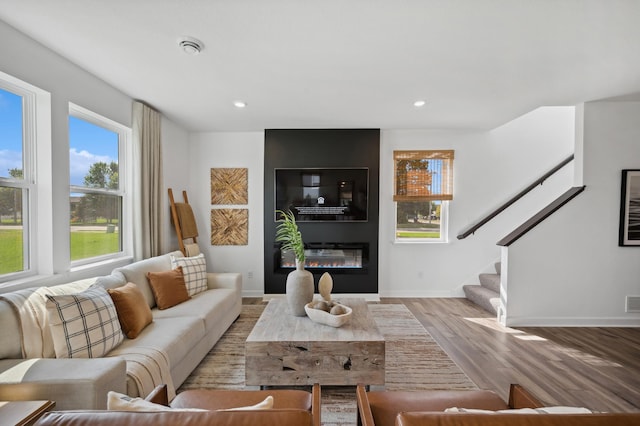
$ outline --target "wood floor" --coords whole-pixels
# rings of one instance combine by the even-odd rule
[[[493,390],[506,399],[510,382],[522,384],[547,405],[583,406],[596,411],[616,411],[625,412],[640,411],[640,328],[580,328],[576,327],[558,328],[506,328],[499,325],[493,316],[465,299],[447,298],[440,299],[384,298],[381,303],[404,303],[447,353],[479,388]],[[245,299],[243,303],[262,303],[261,299]]]
[[[563,327],[507,328],[499,325],[494,316],[477,307],[465,299],[404,299],[384,299],[381,303],[404,303],[440,345],[479,388],[494,390],[506,399],[509,383],[518,383],[524,386],[547,405],[583,406],[596,411],[640,411],[640,328],[593,328]]]

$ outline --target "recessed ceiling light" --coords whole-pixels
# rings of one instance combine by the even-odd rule
[[[178,44],[181,49],[187,54],[192,55],[198,55],[204,48],[204,44],[200,41],[192,37],[184,36],[178,39]]]
[[[245,108],[247,105],[247,103],[243,101],[237,100],[239,101],[234,101],[233,104],[236,108]]]
[[[426,103],[426,101],[422,100],[419,100],[415,101],[413,105],[416,107],[423,107]]]

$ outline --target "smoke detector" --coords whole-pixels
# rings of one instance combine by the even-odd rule
[[[198,55],[204,48],[204,44],[200,41],[194,38],[185,36],[178,39],[178,44],[181,49],[187,54],[192,55]]]

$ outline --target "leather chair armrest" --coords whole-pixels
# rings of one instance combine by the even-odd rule
[[[312,416],[312,421],[314,426],[321,426],[321,386],[317,383],[313,385],[312,392],[312,408],[311,412]]]
[[[510,388],[508,404],[510,408],[514,409],[527,408],[537,408],[545,406],[527,390],[519,384],[511,384]]]
[[[145,400],[153,403],[160,404],[165,406],[169,406],[167,386],[165,383],[164,385],[160,385],[155,388],[145,399]]]
[[[356,389],[357,411],[357,426],[375,426],[372,412],[369,403],[366,388],[363,384],[358,384]]]

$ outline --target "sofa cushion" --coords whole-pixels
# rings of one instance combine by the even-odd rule
[[[105,276],[101,276],[96,279],[95,284],[101,285],[103,288],[107,289],[117,288],[123,286],[127,282],[123,274],[117,271],[113,271],[110,275]]]
[[[105,289],[97,284],[80,293],[65,295],[47,295],[48,300],[46,304],[55,351],[57,358],[87,358],[102,357],[121,343],[124,338],[113,301]]]
[[[187,291],[182,270],[180,266],[175,269],[169,271],[157,272],[149,272],[147,275],[158,309],[166,309],[179,304],[189,299],[189,295]]]
[[[56,410],[92,409],[106,409],[108,391],[126,392],[126,366],[125,361],[119,358],[106,358],[82,359],[78,358],[70,359],[34,359],[0,360],[0,401],[21,400],[49,400],[56,401]],[[4,424],[0,416],[0,424]]]
[[[183,317],[188,316],[201,318],[205,323],[205,329],[209,332],[216,327],[220,326],[220,320],[223,316],[221,314],[228,310],[233,308],[235,303],[237,303],[237,297],[236,292],[230,289],[218,289],[206,291],[195,295],[186,302],[165,310],[153,310],[154,319],[161,318]]]
[[[22,358],[23,354],[22,349],[22,342],[21,323],[17,313],[9,302],[2,299],[0,294],[0,330],[14,330],[14,332],[4,332],[0,333],[0,359],[11,358]]]
[[[135,339],[138,335],[153,319],[151,311],[147,304],[142,294],[134,283],[128,283],[124,286],[107,290],[109,294],[114,302],[123,333],[130,339]]]
[[[155,300],[146,275],[149,272],[158,272],[170,270],[171,266],[170,255],[175,255],[177,256],[182,253],[178,251],[169,254],[158,256],[135,262],[129,265],[115,269],[112,274],[120,273],[124,275],[125,282],[131,282],[135,283],[143,294],[150,308],[155,307]]]
[[[205,290],[207,290],[207,280],[206,261],[203,253],[194,257],[176,257],[172,255],[171,258],[172,268],[182,267],[185,282],[189,295],[192,296]]]
[[[143,348],[147,347],[156,349],[165,353],[168,358],[170,369],[176,368],[183,359],[205,336],[204,324],[202,320],[194,317],[158,318],[154,317],[154,321],[143,330],[135,340],[125,339],[121,345],[109,353],[109,356],[119,356],[131,352],[137,353],[139,348]]]

